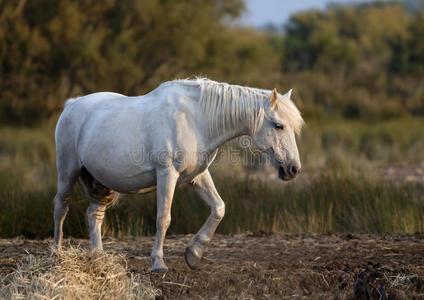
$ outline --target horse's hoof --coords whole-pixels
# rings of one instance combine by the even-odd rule
[[[153,265],[151,270],[149,271],[152,273],[159,273],[157,274],[166,273],[168,270],[168,268],[163,261],[158,261],[160,260],[156,261],[155,261]]]
[[[192,269],[198,269],[198,264],[201,258],[196,255],[188,246],[185,251],[185,255],[184,256],[186,264]]]
[[[152,273],[161,274],[166,273],[168,272],[168,268],[167,267],[163,267],[161,268],[153,268],[149,271]]]

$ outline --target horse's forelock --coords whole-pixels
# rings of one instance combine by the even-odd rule
[[[289,126],[291,126],[296,135],[300,135],[301,132],[304,125],[304,121],[299,110],[298,109],[291,99],[287,98],[289,97],[281,96],[283,97],[279,97],[278,106],[279,113],[283,115],[281,116],[288,122]]]

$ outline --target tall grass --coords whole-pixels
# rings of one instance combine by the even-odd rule
[[[269,179],[255,180],[245,176],[239,176],[241,172],[253,172],[241,166],[214,165],[211,170],[217,187],[226,204],[226,215],[217,231],[223,233],[235,233],[247,231],[314,232],[342,231],[365,232],[424,232],[424,187],[416,184],[390,184],[369,171],[376,165],[398,163],[418,164],[424,160],[424,136],[421,119],[392,120],[371,126],[363,123],[334,121],[329,124],[309,123],[299,143],[305,172],[316,174],[307,180],[300,179],[292,183],[285,183]],[[42,128],[0,128],[0,237],[12,237],[21,235],[34,238],[50,237],[53,233],[52,200],[56,191],[56,178],[53,130],[49,126]],[[150,235],[155,233],[156,206],[155,193],[144,195],[122,196],[118,206],[108,210],[103,228],[104,234],[117,236],[134,235]],[[209,209],[189,186],[180,186],[175,192],[170,233],[194,233],[199,229],[209,214]],[[65,236],[88,237],[85,214],[89,201],[80,187],[76,187],[70,204],[71,208],[64,226]]]
[[[424,190],[422,186],[416,185],[395,186],[376,180],[355,175],[337,174],[325,174],[306,184],[288,184],[277,182],[260,182],[222,177],[216,178],[216,184],[220,193],[226,204],[226,215],[217,231],[223,233],[236,233],[248,231],[266,231],[300,233],[305,232],[320,233],[338,231],[365,232],[424,232]],[[52,201],[54,189],[43,193],[28,194],[24,193],[11,193],[7,195],[10,201],[2,201],[0,211],[0,237],[10,237],[20,235],[31,237],[48,237],[52,235],[53,226],[52,219]],[[118,206],[108,210],[103,228],[104,234],[116,236],[139,235],[152,235],[155,231],[156,202],[154,193],[143,196],[122,196]],[[209,214],[209,209],[189,186],[182,186],[176,189],[172,211],[172,222],[168,233],[194,233],[199,229]],[[79,187],[74,193],[70,211],[64,227],[65,235],[77,237],[88,237],[85,217],[85,210],[90,202]]]
[[[420,118],[406,118],[404,119],[394,119],[382,122],[363,122],[351,120],[315,120],[307,123],[307,126],[300,140],[300,152],[303,165],[314,168],[320,168],[325,167],[330,163],[341,163],[346,166],[360,166],[388,164],[421,164],[424,160],[424,119]]]
[[[390,186],[381,182],[354,176],[327,174],[305,185],[287,184],[275,182],[265,183],[250,182],[249,180],[239,181],[221,177],[216,180],[219,191],[226,204],[226,215],[219,227],[218,232],[225,233],[235,233],[262,230],[266,231],[300,233],[305,232],[313,232],[320,233],[338,231],[365,232],[424,232],[424,203],[423,188],[419,186]],[[106,232],[118,235],[135,233],[154,234],[154,197],[150,196],[145,199],[123,198],[122,206],[109,211]],[[189,187],[182,187],[176,193],[174,199],[170,232],[179,233],[196,232],[204,222],[210,211]],[[140,232],[133,232],[132,226],[136,226],[135,230]],[[121,220],[130,220],[129,224]],[[124,223],[130,225],[125,228]]]

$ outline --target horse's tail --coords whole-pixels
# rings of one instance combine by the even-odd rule
[[[65,101],[64,108],[68,107],[69,106],[81,97],[76,97],[74,98],[70,98]]]

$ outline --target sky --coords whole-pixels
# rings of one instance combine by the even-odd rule
[[[287,22],[291,14],[304,10],[313,9],[325,9],[328,4],[333,3],[341,3],[350,4],[366,2],[371,2],[368,0],[246,0],[247,11],[242,18],[242,23],[256,27],[260,27],[265,25],[270,24],[280,27],[282,24]]]

